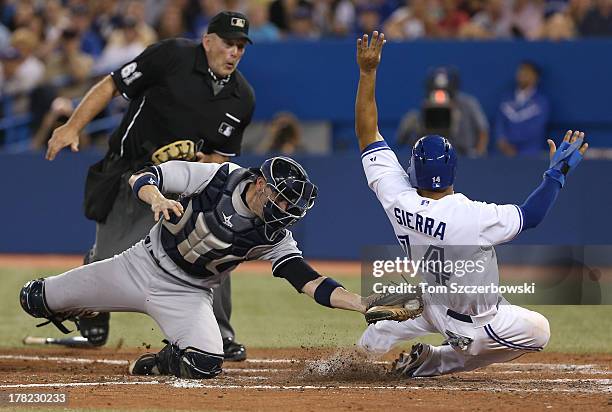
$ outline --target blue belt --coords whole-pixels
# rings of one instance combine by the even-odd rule
[[[471,316],[459,313],[454,311],[450,309],[447,309],[447,315],[457,320],[468,323],[473,323]]]
[[[447,315],[457,320],[467,323],[474,323],[471,317],[471,316],[464,314],[459,313],[450,309],[447,309]],[[497,301],[496,307],[499,308],[499,306],[502,300],[501,298],[498,298],[498,303]]]

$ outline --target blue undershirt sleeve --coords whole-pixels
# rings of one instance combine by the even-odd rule
[[[523,229],[536,227],[544,218],[554,203],[561,188],[561,184],[556,180],[548,176],[545,176],[542,182],[529,196],[522,205],[519,206],[523,215]]]

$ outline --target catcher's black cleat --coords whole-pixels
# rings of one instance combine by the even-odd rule
[[[247,356],[245,346],[237,342],[236,343],[232,337],[223,338],[224,360],[238,362],[246,360]]]
[[[148,353],[141,356],[135,361],[131,362],[129,366],[129,373],[132,375],[160,375],[158,364],[158,359],[157,354]]]
[[[110,314],[106,312],[99,313],[94,316],[78,316],[78,325],[80,332],[83,337],[87,338],[92,346],[102,346],[106,344],[109,334],[109,328]]]
[[[417,343],[411,349],[410,353],[402,352],[397,359],[393,362],[391,371],[394,375],[411,378],[419,367],[421,366],[430,355],[432,350],[430,345],[427,344]]]

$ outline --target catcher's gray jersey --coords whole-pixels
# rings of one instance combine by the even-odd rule
[[[274,267],[289,258],[301,256],[301,252],[288,229],[271,241],[264,236],[264,224],[245,204],[241,195],[249,183],[254,182],[256,176],[248,170],[232,163],[216,164],[176,161],[171,161],[155,167],[162,192],[180,194],[185,212],[180,218],[174,216],[168,221],[162,220],[153,227],[149,235],[150,240],[149,249],[158,260],[161,267],[175,276],[195,285],[214,288],[241,262],[251,260],[270,260]]]

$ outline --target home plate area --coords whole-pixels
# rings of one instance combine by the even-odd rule
[[[7,407],[8,394],[25,393],[66,393],[69,408],[169,409],[244,410],[364,410],[371,409],[404,410],[419,407],[418,411],[450,408],[457,410],[509,410],[519,408],[542,409],[610,409],[612,405],[612,355],[576,355],[544,353],[526,355],[510,363],[493,365],[477,371],[432,378],[404,379],[389,375],[387,371],[393,356],[367,361],[353,356],[350,350],[304,348],[294,349],[251,349],[247,362],[225,363],[224,373],[213,380],[187,380],[168,377],[138,377],[127,375],[128,362],[144,352],[134,349],[77,350],[48,348],[28,350],[5,349],[0,352],[0,384],[1,406]]]

